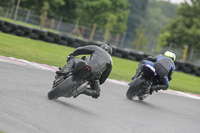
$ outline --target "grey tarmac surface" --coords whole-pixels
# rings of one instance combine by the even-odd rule
[[[51,88],[55,73],[53,72],[41,70],[34,68],[0,62],[0,130],[4,133],[200,133],[200,100],[193,99],[162,93],[155,93],[143,101],[126,99],[125,94],[127,90],[127,86],[107,82],[101,86],[101,95],[98,99],[94,99],[85,95],[81,95],[75,99],[73,98],[60,98],[54,101],[48,100],[47,95],[48,92]]]

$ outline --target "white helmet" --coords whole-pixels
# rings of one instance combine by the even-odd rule
[[[176,57],[176,56],[173,51],[169,50],[171,51],[167,51],[163,54],[166,56],[170,58],[174,61],[175,61]]]

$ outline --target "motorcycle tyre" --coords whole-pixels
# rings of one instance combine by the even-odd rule
[[[126,97],[131,100],[138,95],[138,94],[140,90],[140,88],[142,84],[145,80],[145,79],[140,77],[133,80],[136,80],[132,82],[135,82],[133,83],[132,83],[128,90],[126,94]]]
[[[72,88],[76,85],[76,81],[74,81],[72,80],[72,76],[70,76],[67,78],[61,83],[50,91],[48,92],[48,96],[49,100],[56,99],[64,95],[68,92],[71,91]]]

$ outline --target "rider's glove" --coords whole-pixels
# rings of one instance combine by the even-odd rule
[[[155,60],[153,56],[149,56],[148,55],[147,60],[152,61],[154,61]]]

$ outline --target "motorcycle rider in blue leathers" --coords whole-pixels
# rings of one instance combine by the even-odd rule
[[[174,62],[176,58],[176,55],[172,52],[174,51],[167,51],[163,54],[165,55],[150,56],[146,58],[148,59],[146,60],[141,61],[139,65],[135,75],[132,79],[137,78],[141,73],[141,71],[143,64],[148,64],[154,67],[158,76],[159,82],[160,83],[151,87],[152,90],[156,90],[156,91],[161,89],[166,90],[167,90],[169,86],[169,82],[172,78],[172,75],[175,70],[175,67]]]

